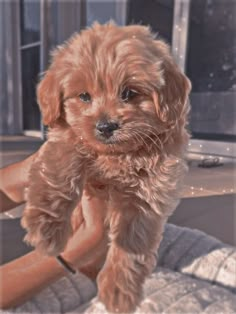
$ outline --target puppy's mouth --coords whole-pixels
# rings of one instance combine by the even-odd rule
[[[117,136],[112,135],[108,135],[100,134],[96,132],[95,133],[96,139],[100,142],[102,142],[104,144],[117,144],[118,142],[117,138],[115,137]]]

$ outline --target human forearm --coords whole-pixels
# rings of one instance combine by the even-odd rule
[[[17,306],[25,302],[57,280],[61,278],[62,276],[67,275],[67,271],[60,265],[58,263],[54,257],[46,257],[40,256],[35,250],[19,259],[3,266],[2,267],[0,273],[1,287],[0,296],[1,294],[0,303],[0,308],[5,309]],[[82,270],[86,275],[95,279],[97,267],[91,265],[88,267],[84,267]]]
[[[16,207],[22,203],[24,202],[15,202],[7,196],[4,192],[0,190],[0,213],[10,210]]]
[[[65,274],[64,270],[57,262],[55,258],[49,257],[43,257],[39,255],[36,251],[34,251],[19,259],[3,266],[2,266],[0,274],[1,278],[1,295],[0,308],[8,308],[16,306],[24,302],[29,299],[34,295],[50,284],[58,279]]]
[[[0,304],[0,308],[10,308],[21,304],[31,298],[36,294],[61,277],[67,274],[67,273],[54,257],[43,256],[36,251],[29,252],[30,253],[2,266],[0,270],[1,289],[0,293],[1,297]],[[103,263],[107,248],[107,241],[103,237],[103,231],[98,228],[94,228],[94,230],[89,230],[89,236],[88,231],[81,227],[76,234],[76,238],[72,237],[65,252],[62,255],[64,259],[76,269],[79,269],[89,277],[95,279],[100,267]]]
[[[34,159],[37,153],[35,153],[24,160],[0,169],[0,212],[5,212],[3,211],[9,210],[24,202],[24,192],[28,182],[28,173]]]

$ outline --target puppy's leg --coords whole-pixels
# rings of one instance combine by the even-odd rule
[[[29,186],[27,194],[27,203],[22,220],[22,226],[27,229],[27,233],[25,240],[44,253],[51,255],[57,255],[63,250],[72,231],[70,219],[72,211],[79,200],[81,196],[82,188],[82,161],[78,155],[74,148],[64,143],[47,142],[41,150],[30,171],[29,182]]]
[[[119,201],[119,209],[112,214],[110,220],[111,226],[111,244],[104,268],[100,273],[98,277],[98,286],[100,299],[105,305],[108,311],[114,312],[127,313],[133,312],[140,301],[142,296],[142,286],[146,277],[153,269],[156,263],[156,258],[155,254],[160,242],[164,223],[161,217],[153,212],[148,204],[134,196],[130,202],[124,201],[123,204]]]

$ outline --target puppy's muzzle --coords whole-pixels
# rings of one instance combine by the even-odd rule
[[[119,124],[116,122],[104,120],[102,121],[97,122],[96,127],[97,132],[99,136],[106,138],[110,138],[113,134],[113,132],[119,128]]]

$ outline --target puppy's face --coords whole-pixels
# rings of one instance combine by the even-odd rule
[[[87,145],[100,152],[109,153],[124,153],[130,151],[135,151],[143,147],[147,150],[151,148],[162,149],[164,143],[176,127],[181,122],[183,127],[187,110],[186,102],[190,84],[185,76],[181,73],[170,57],[168,48],[163,42],[155,41],[147,28],[139,26],[118,27],[112,24],[102,25],[96,24],[91,28],[72,38],[65,46],[58,49],[54,55],[53,62],[45,77],[40,84],[38,90],[38,97],[45,123],[52,126],[64,119],[78,137]]]

